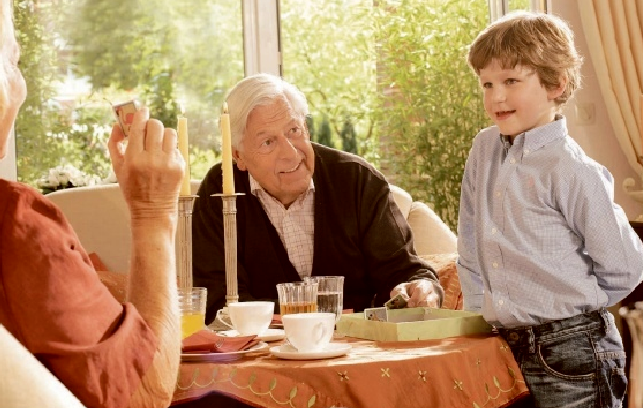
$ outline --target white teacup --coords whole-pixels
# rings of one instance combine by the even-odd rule
[[[281,316],[284,327],[285,335],[289,343],[301,353],[322,351],[329,344],[334,332],[335,320],[335,313],[301,313],[299,314],[290,314]]]
[[[228,304],[227,309],[232,324],[232,328],[236,330],[241,335],[258,335],[264,332],[268,329],[274,313],[274,302],[268,301],[247,301],[243,302],[237,302]]]

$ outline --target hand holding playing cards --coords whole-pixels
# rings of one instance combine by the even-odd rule
[[[185,170],[185,163],[177,147],[177,135],[174,129],[165,129],[160,121],[153,119],[149,119],[149,110],[144,107],[135,113],[133,119],[127,140],[127,147],[123,153],[121,146],[125,138],[121,125],[114,125],[112,131],[109,142],[109,147],[113,169],[117,177],[118,182],[132,213],[132,218],[148,218],[159,212],[164,213],[176,211],[180,184]]]
[[[435,289],[434,283],[427,279],[419,279],[397,285],[390,293],[391,299],[398,294],[400,294],[406,298],[408,302],[407,307],[440,307],[440,294]]]
[[[113,169],[131,214],[131,248],[130,269],[127,275],[127,289],[126,298],[137,310],[154,333],[158,342],[154,358],[141,380],[141,385],[132,395],[129,406],[138,407],[169,405],[180,361],[181,337],[180,319],[176,305],[177,288],[176,277],[175,243],[178,217],[178,201],[179,189],[185,170],[185,163],[177,147],[177,133],[172,129],[165,129],[160,121],[149,118],[149,110],[143,107],[125,119],[132,119],[127,139],[119,123],[113,126],[109,142],[109,148]],[[123,150],[125,140],[128,144]]]

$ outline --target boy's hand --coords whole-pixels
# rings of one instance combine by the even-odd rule
[[[434,285],[432,281],[425,279],[419,279],[397,285],[390,293],[391,299],[398,294],[400,294],[409,300],[407,307],[411,308],[416,307],[433,307],[438,308],[440,305],[440,297],[439,293],[435,291]]]

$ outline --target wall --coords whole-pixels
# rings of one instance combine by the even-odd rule
[[[614,177],[615,202],[621,205],[631,220],[643,213],[643,204],[635,201],[626,194],[622,187],[622,183],[624,179],[631,177],[637,180],[636,190],[643,188],[640,179],[628,163],[615,137],[599,87],[587,44],[583,32],[578,3],[585,0],[566,0],[564,1],[552,1],[553,13],[566,20],[574,31],[577,48],[584,58],[584,62],[582,70],[583,80],[582,87],[564,109],[564,113],[567,117],[569,133],[581,146],[589,156],[607,167]],[[592,124],[587,125],[579,124],[575,112],[577,103],[593,104],[595,108],[595,118]]]

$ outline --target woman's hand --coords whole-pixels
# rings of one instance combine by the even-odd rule
[[[174,129],[165,129],[160,121],[153,119],[149,119],[149,109],[143,106],[134,116],[129,135],[125,152],[121,150],[122,143],[125,139],[124,133],[118,124],[113,126],[109,142],[109,148],[113,169],[132,215],[132,219],[155,217],[159,214],[176,211],[178,193],[185,169],[185,162],[177,147],[177,135]]]

